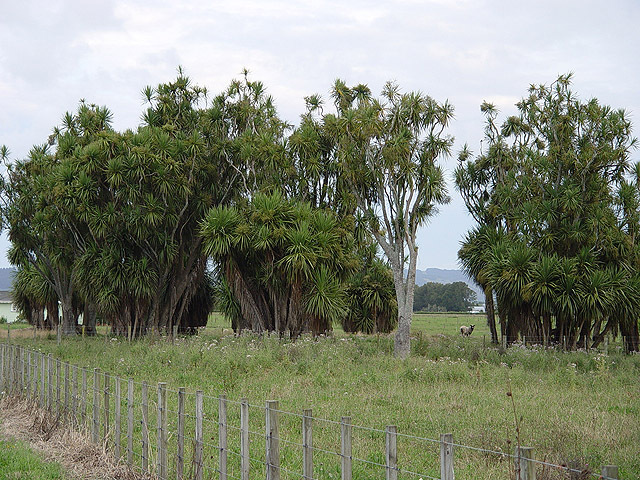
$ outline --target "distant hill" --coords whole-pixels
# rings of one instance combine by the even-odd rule
[[[477,299],[480,303],[484,301],[484,295],[481,289],[468,277],[461,270],[453,270],[434,268],[428,268],[425,270],[416,270],[416,285],[419,286],[423,285],[429,282],[442,283],[444,284],[458,282],[465,282],[477,295]]]
[[[0,291],[10,291],[12,287],[13,280],[16,270],[10,267],[11,268],[0,268]]]

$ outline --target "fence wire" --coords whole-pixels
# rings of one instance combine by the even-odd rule
[[[346,467],[354,478],[396,478],[439,480],[442,440],[351,424],[349,416],[337,421],[278,409],[277,404],[253,405],[243,399],[237,400],[166,388],[165,384],[156,385],[120,378],[98,370],[75,366],[41,353],[3,342],[0,346],[0,392],[29,398],[76,428],[85,431],[112,453],[116,453],[136,470],[175,479],[179,470],[185,478],[211,478],[224,474],[230,479],[245,480],[249,468],[252,476],[265,476],[268,469],[277,467],[283,480],[303,478],[308,480],[338,478]],[[482,454],[509,461],[509,472],[519,457],[509,453],[450,442],[445,443],[459,451]],[[532,458],[531,464],[576,476],[602,478],[600,475]],[[408,459],[404,452],[418,449],[423,452],[419,462]],[[303,435],[306,421],[312,424],[313,441]],[[166,408],[159,408],[160,390],[166,397]],[[391,452],[387,444],[391,434],[396,445]],[[389,457],[402,459],[402,466],[390,462]],[[313,455],[313,463],[303,460]],[[242,408],[249,414],[243,419]],[[277,459],[271,464],[266,457]],[[201,414],[197,413],[199,401]],[[270,421],[272,430],[266,427]]]

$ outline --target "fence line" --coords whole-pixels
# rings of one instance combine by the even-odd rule
[[[388,425],[384,430],[353,425],[348,415],[336,421],[313,417],[312,410],[306,409],[301,414],[280,410],[278,400],[267,400],[264,407],[251,405],[246,399],[230,400],[223,394],[217,397],[205,396],[201,390],[189,394],[183,387],[171,391],[164,382],[158,383],[154,402],[149,383],[116,377],[95,367],[91,378],[87,370],[15,344],[0,343],[0,391],[4,395],[27,398],[71,426],[89,432],[93,442],[102,445],[133,468],[156,475],[161,480],[178,480],[211,478],[248,480],[250,475],[273,480],[300,478],[307,480],[334,477],[338,469],[342,480],[371,476],[394,480],[410,478],[454,480],[454,451],[464,450],[495,454],[510,461],[517,480],[536,479],[536,466],[554,468],[571,474],[584,472],[567,467],[537,460],[532,448],[519,445],[512,454],[457,444],[450,433],[440,435],[439,440],[399,433],[395,425]],[[398,455],[398,442],[403,439],[422,442],[424,450],[437,443],[440,448],[431,463],[424,463],[422,473],[401,465],[407,461]],[[382,457],[363,458],[354,453],[356,434],[361,431],[381,435]],[[618,468],[607,464],[595,478],[618,480]],[[332,434],[322,437],[323,429],[331,429]],[[205,419],[213,428],[205,433]],[[339,431],[339,443],[324,437],[334,438]],[[122,393],[122,382],[126,382],[126,394]],[[177,404],[176,409],[169,409],[169,402]],[[251,441],[252,435],[265,443]],[[216,440],[217,444],[210,443],[204,438]],[[126,446],[122,442],[123,433],[126,437]],[[291,430],[300,437],[292,437]],[[260,415],[250,415],[252,410]]]

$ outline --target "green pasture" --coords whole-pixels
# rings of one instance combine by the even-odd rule
[[[473,336],[481,338],[484,336],[490,341],[490,333],[486,323],[486,316],[483,314],[455,313],[414,313],[412,320],[412,333],[416,334],[421,333],[424,335],[460,335],[459,327],[463,325],[475,324]],[[207,331],[220,332],[224,329],[231,329],[231,323],[220,313],[215,312],[210,314],[207,327]],[[341,326],[338,324],[333,326],[336,333],[342,333]]]
[[[612,347],[609,352],[563,352],[550,349],[516,346],[504,350],[490,345],[483,315],[457,314],[417,314],[413,323],[412,356],[404,361],[393,358],[393,336],[346,335],[337,328],[329,337],[313,338],[306,335],[294,342],[274,336],[231,335],[228,322],[218,315],[212,315],[207,328],[198,335],[171,340],[165,337],[147,338],[129,343],[125,339],[106,336],[66,339],[58,347],[55,336],[18,339],[14,342],[90,369],[98,368],[122,379],[135,378],[137,398],[142,380],[148,382],[153,400],[157,382],[168,382],[170,412],[176,412],[178,386],[187,388],[187,408],[193,410],[195,390],[205,391],[206,457],[213,471],[216,465],[217,397],[224,392],[229,400],[229,425],[238,425],[240,398],[249,399],[253,450],[256,458],[264,457],[264,407],[266,400],[277,399],[282,412],[280,425],[282,465],[287,471],[301,472],[300,435],[300,415],[304,409],[314,409],[314,445],[324,450],[339,450],[340,417],[347,415],[358,428],[354,428],[354,457],[363,460],[354,463],[354,478],[373,479],[385,475],[375,464],[384,464],[384,427],[397,424],[399,434],[399,467],[422,476],[439,477],[438,444],[419,438],[438,439],[441,433],[453,433],[455,443],[487,451],[456,448],[456,479],[509,479],[513,465],[498,452],[512,453],[518,439],[516,423],[522,445],[535,447],[537,459],[597,471],[602,464],[618,464],[622,479],[637,478],[640,473],[640,355],[624,355]],[[318,451],[315,460],[317,478],[340,478],[339,458]],[[547,480],[569,478],[558,471],[540,466],[539,477]],[[457,327],[476,323],[473,337],[461,338]],[[237,457],[229,456],[231,474],[238,474]],[[417,480],[421,477],[405,473],[399,478]],[[283,478],[299,478],[292,474],[283,474]],[[229,445],[237,445],[237,438],[232,437]],[[170,428],[175,428],[175,419],[170,419]]]
[[[59,464],[54,462],[43,462],[38,455],[21,442],[14,440],[0,440],[0,478],[4,480],[21,480],[25,479],[34,480],[63,480],[67,478]]]

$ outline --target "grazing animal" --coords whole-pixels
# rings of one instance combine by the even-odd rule
[[[461,334],[466,337],[469,336],[470,336],[474,329],[475,325],[471,325],[469,326],[461,326],[460,329]]]

